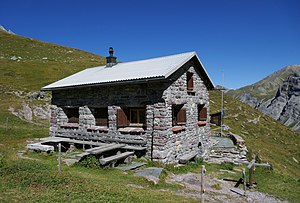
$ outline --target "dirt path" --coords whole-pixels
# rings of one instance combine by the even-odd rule
[[[239,194],[232,192],[231,189],[234,189],[234,183],[226,181],[216,179],[205,175],[205,193],[204,197],[206,202],[213,202],[236,203],[245,202],[266,203],[285,202],[287,201],[282,201],[264,193],[259,192],[252,190],[247,190],[246,195],[247,196],[243,196]],[[178,191],[177,195],[178,194],[201,199],[200,194],[200,174],[189,173],[187,174],[176,175],[172,174],[168,176],[166,182],[179,184],[186,187],[185,189]],[[238,191],[243,191],[239,187]]]

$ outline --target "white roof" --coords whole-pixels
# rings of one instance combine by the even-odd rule
[[[194,56],[196,56],[200,63],[202,65],[200,61],[195,52],[189,52],[180,54],[157,58],[150,59],[131,62],[121,63],[115,65],[111,67],[102,66],[90,68],[84,70],[63,79],[46,86],[41,89],[44,90],[50,90],[60,88],[65,88],[84,85],[90,85],[106,83],[119,82],[123,82],[131,80],[150,79],[167,78],[179,68],[192,58]],[[202,66],[205,72],[207,74],[203,66]]]

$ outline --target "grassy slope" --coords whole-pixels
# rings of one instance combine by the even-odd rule
[[[104,64],[104,58],[99,56],[76,49],[43,42],[19,36],[11,35],[4,32],[0,31],[0,73],[1,71],[0,80],[0,84],[1,90],[13,90],[36,91],[42,87],[50,83],[63,78],[73,73],[88,67],[98,66]],[[22,57],[18,60],[12,60],[13,57]]]
[[[175,195],[172,193],[158,190],[162,188],[173,190],[175,186],[163,184],[156,186],[147,182],[143,178],[130,176],[115,170],[103,170],[87,169],[80,167],[63,167],[63,177],[57,176],[57,166],[56,155],[31,154],[31,155],[43,160],[39,161],[25,160],[17,157],[17,152],[24,149],[24,145],[29,138],[33,138],[44,137],[48,135],[48,128],[49,124],[43,122],[37,125],[25,122],[12,115],[8,110],[8,106],[20,107],[25,98],[26,103],[43,103],[43,101],[31,101],[26,98],[26,93],[39,90],[43,86],[87,67],[102,65],[105,60],[101,57],[75,49],[42,42],[18,36],[10,35],[0,31],[0,109],[0,202],[87,202],[87,201],[98,202],[194,202],[195,200]],[[13,90],[24,90],[23,97],[19,97],[10,93]],[[129,183],[144,186],[146,189],[139,189],[132,187],[126,185]],[[14,56],[21,57],[20,61],[10,59]]]
[[[0,78],[1,91],[0,96],[0,202],[18,202],[22,201],[33,202],[39,201],[48,202],[84,201],[119,202],[193,202],[193,200],[177,196],[167,192],[157,191],[161,189],[176,190],[176,186],[169,185],[164,183],[154,186],[141,178],[129,176],[118,171],[86,169],[79,167],[63,167],[63,177],[57,177],[56,155],[33,155],[43,161],[30,161],[19,159],[16,155],[17,151],[23,149],[28,138],[48,136],[48,124],[42,125],[35,125],[22,121],[9,113],[7,109],[10,105],[19,106],[24,100],[12,94],[4,93],[8,90],[22,90],[26,92],[39,90],[43,86],[82,69],[103,64],[103,58],[78,50],[59,46],[17,36],[10,35],[0,32],[0,69],[1,73]],[[251,119],[256,118],[261,114],[245,105],[225,96],[226,103],[225,107],[227,115],[224,122],[231,126],[234,133],[242,134],[246,139],[249,147],[255,152],[259,151],[261,158],[272,163],[275,167],[276,173],[268,174],[262,172],[259,181],[264,184],[259,189],[282,198],[294,201],[298,199],[299,183],[294,181],[294,177],[299,178],[299,166],[292,160],[292,156],[299,160],[299,140],[296,135],[284,126],[269,118],[262,116],[258,125],[248,123],[244,114],[250,115]],[[219,109],[217,101],[220,101],[219,95],[212,91],[211,96],[212,111]],[[129,183],[143,186],[147,189],[138,189],[126,186]],[[10,59],[14,56],[22,58],[19,62]],[[207,166],[209,171],[214,170],[212,166]],[[238,114],[236,120],[230,116]],[[283,187],[286,193],[279,192]],[[199,172],[199,167],[194,170]],[[42,59],[47,56],[47,60]],[[240,106],[241,110],[236,109]]]
[[[300,143],[300,135],[282,124],[245,104],[235,99],[228,95],[224,95],[224,107],[225,111],[224,124],[230,126],[230,132],[241,135],[245,139],[249,152],[249,159],[251,159],[252,155],[258,155],[262,162],[268,162],[272,164],[274,168],[274,171],[269,171],[262,168],[258,167],[256,175],[259,190],[271,194],[280,198],[288,200],[292,202],[298,202],[300,198],[300,170],[299,163],[298,163],[292,159],[300,160],[300,153],[299,149]],[[211,113],[218,112],[221,108],[221,95],[220,91],[210,91],[210,97]],[[259,122],[256,124],[248,121],[259,118]]]
[[[291,65],[293,66],[288,66],[276,72],[257,82],[251,85],[240,88],[236,90],[231,90],[227,93],[235,98],[244,93],[250,93],[251,96],[255,97],[259,100],[263,100],[262,99],[266,100],[271,98],[274,97],[278,89],[282,83],[285,78],[289,75],[293,73],[297,73],[300,74],[300,65]]]
[[[274,165],[274,168],[284,174],[294,176],[292,177],[300,178],[300,169],[299,164],[294,161],[293,157],[300,161],[300,153],[299,149],[300,143],[300,138],[299,134],[291,130],[287,127],[273,119],[246,105],[227,95],[225,95],[224,103],[225,114],[224,123],[232,128],[231,131],[242,136],[246,140],[247,146],[251,149],[252,153],[259,155],[261,159]],[[220,108],[221,95],[219,91],[210,91],[211,109],[212,113],[217,112]],[[254,119],[259,117],[259,122],[255,124],[249,121]]]

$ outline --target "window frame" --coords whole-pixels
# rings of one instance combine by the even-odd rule
[[[181,104],[177,105],[172,105],[172,124],[173,128],[175,126],[186,126],[186,120],[187,122],[186,115],[186,107],[185,109],[184,104]],[[184,117],[181,117],[182,116]]]
[[[207,113],[207,107],[205,107],[205,104],[198,104],[198,121],[207,121],[208,116]],[[202,115],[206,114],[205,115],[205,116]]]
[[[144,126],[146,123],[146,108],[140,108],[136,107],[138,108],[129,108],[129,126]],[[133,118],[132,119],[132,115],[134,111],[136,111],[137,121],[138,122],[132,122]],[[141,123],[140,113],[141,113],[144,112],[143,115],[144,113],[144,119]]]

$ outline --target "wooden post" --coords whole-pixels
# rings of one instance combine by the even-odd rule
[[[254,159],[249,163],[248,167],[249,171],[249,188],[253,188],[254,177],[255,163],[256,160]]]
[[[59,143],[58,146],[58,172],[60,176],[61,174],[61,143]]]
[[[201,192],[200,190],[201,194],[201,202],[204,203],[204,191],[205,193],[204,188],[204,174],[206,170],[205,171],[205,167],[206,166],[202,165],[201,170]]]
[[[242,174],[243,180],[243,184],[244,196],[246,196],[246,178],[245,169],[243,169]]]

